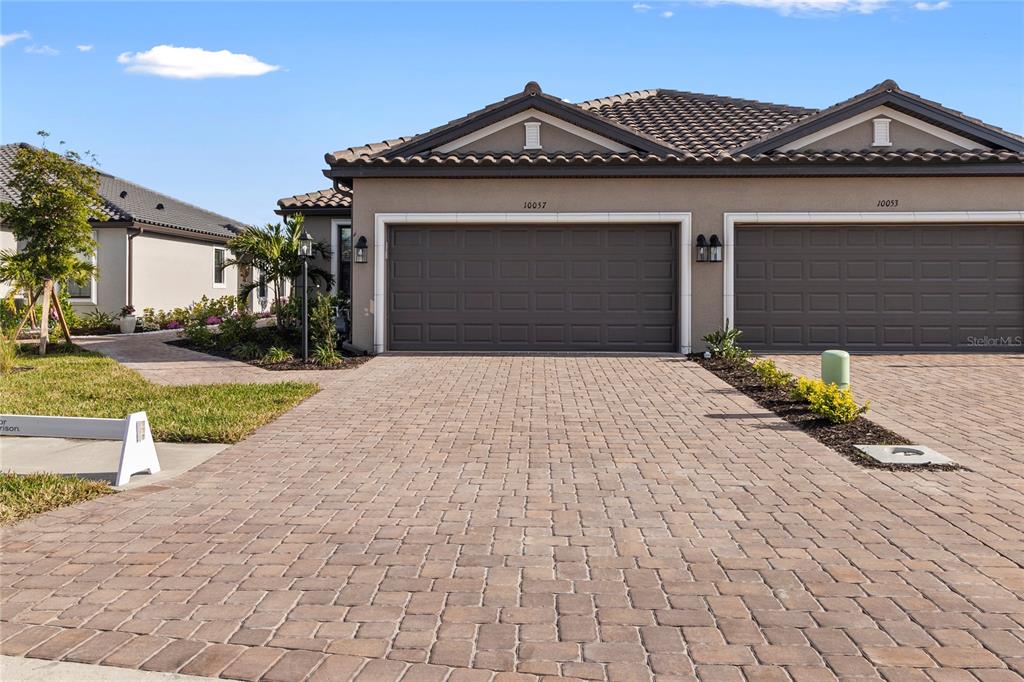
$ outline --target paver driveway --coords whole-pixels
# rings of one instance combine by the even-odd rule
[[[694,364],[670,357],[384,356],[344,375],[301,406],[164,488],[130,492],[44,515],[6,531],[3,542],[3,653],[246,679],[488,680],[549,675],[596,679],[825,679],[882,676],[902,680],[1015,680],[1024,668],[1024,501],[1021,490],[1024,456],[1006,463],[1003,477],[968,471],[893,473],[861,469],[775,418]]]

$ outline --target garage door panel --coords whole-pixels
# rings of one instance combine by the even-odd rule
[[[744,331],[743,342],[753,349],[817,350],[842,346],[854,350],[978,350],[969,338],[1016,335],[1002,331],[1024,329],[1024,227],[1013,225],[986,226],[922,225],[916,226],[812,226],[803,228],[756,226],[738,226],[736,233],[734,296],[736,325]],[[803,234],[803,248],[793,248],[797,234]],[[988,350],[1015,350],[1012,346],[988,346]]]
[[[394,350],[627,350],[672,351],[678,347],[678,303],[677,228],[669,225],[575,226],[528,225],[518,226],[403,226],[390,229],[388,347]],[[454,274],[449,263],[459,264]]]

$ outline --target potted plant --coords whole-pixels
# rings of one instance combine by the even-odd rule
[[[137,321],[137,317],[134,315],[135,311],[134,307],[130,305],[126,305],[121,309],[120,318],[120,330],[122,334],[130,334],[135,332]]]

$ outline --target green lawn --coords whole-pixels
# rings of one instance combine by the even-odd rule
[[[14,522],[35,514],[51,510],[60,507],[85,501],[96,497],[114,492],[105,482],[68,477],[46,473],[26,475],[17,475],[9,473],[0,473],[0,525]]]
[[[150,383],[136,373],[101,355],[76,349],[59,351],[42,358],[29,354],[20,354],[14,365],[34,367],[30,370],[0,377],[0,413],[119,418],[136,411],[146,411],[156,441],[234,443],[318,391],[318,386],[310,383],[286,382],[271,384],[230,384],[183,386],[163,386]]]

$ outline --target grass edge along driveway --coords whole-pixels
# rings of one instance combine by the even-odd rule
[[[79,349],[56,349],[45,357],[20,353],[14,365],[33,369],[3,376],[0,387],[0,413],[11,414],[120,418],[137,411],[147,411],[155,441],[235,443],[320,390],[318,384],[287,382],[268,384],[223,384],[172,386],[153,384],[137,373],[104,356]]]

